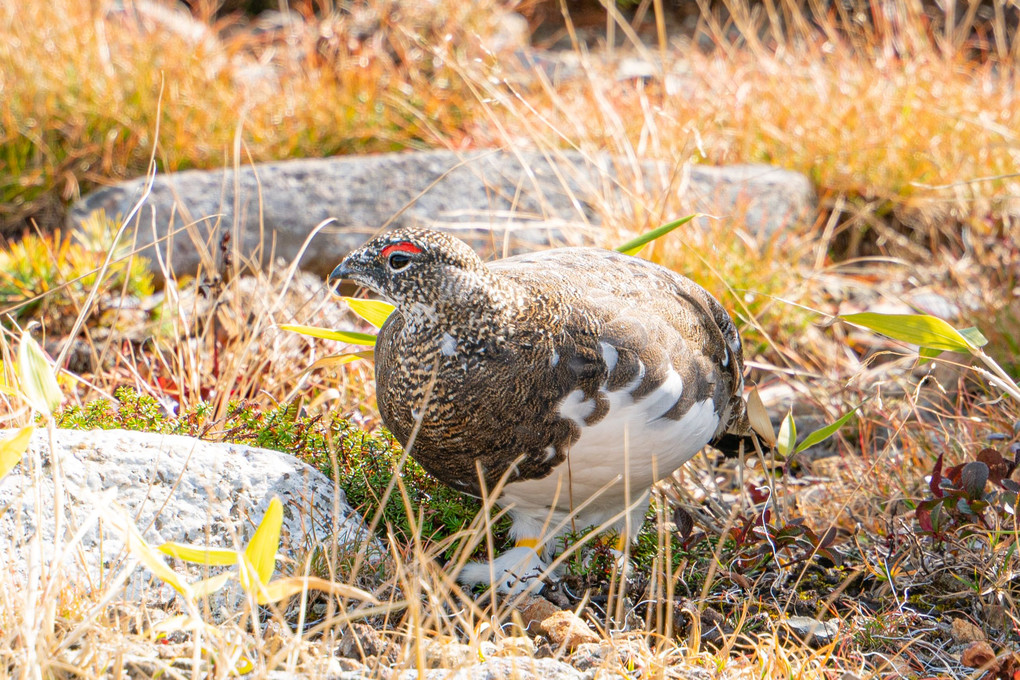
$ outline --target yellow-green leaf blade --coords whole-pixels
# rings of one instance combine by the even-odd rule
[[[395,306],[389,303],[379,300],[345,297],[341,298],[346,302],[353,312],[376,328],[381,328],[385,321],[395,311]]]
[[[981,347],[987,344],[988,340],[978,328],[974,327],[968,327],[970,328],[959,329],[959,333],[972,345],[975,347]]]
[[[190,545],[173,542],[167,542],[157,547],[160,552],[169,556],[191,563],[202,564],[208,566],[232,566],[238,562],[239,556],[238,552],[233,550]]]
[[[248,545],[245,549],[244,554],[262,584],[268,583],[275,569],[276,555],[279,545],[283,516],[282,502],[278,498],[274,497]]]
[[[21,459],[28,447],[34,427],[30,425],[22,428],[11,437],[0,441],[0,479],[2,479]]]
[[[21,387],[21,391],[28,403],[36,410],[50,416],[60,404],[63,397],[55,376],[53,368],[38,344],[29,334],[25,333],[20,341],[18,358]]]
[[[359,360],[366,360],[370,361],[374,359],[374,350],[365,350],[367,351],[340,354],[327,356],[319,359],[314,362],[306,370],[311,371],[323,368],[329,368],[347,364]]]
[[[865,312],[855,314],[841,315],[839,318],[846,322],[863,327],[896,340],[934,350],[964,352],[968,352],[979,346],[970,340],[945,321],[934,316],[915,314],[885,314]]]
[[[831,424],[809,433],[797,446],[794,453],[798,453],[827,439],[834,434],[853,417],[866,402],[865,401],[839,418]]]
[[[616,251],[629,255],[635,255],[647,244],[669,233],[679,227],[691,221],[696,217],[700,216],[700,212],[669,222],[657,228],[647,232],[617,247]]]
[[[375,345],[376,341],[376,336],[364,333],[349,331],[340,331],[318,327],[301,325],[287,324],[278,326],[283,330],[319,338],[352,344],[365,345]]]
[[[9,396],[15,396],[17,393],[15,386],[10,383],[7,378],[7,371],[4,362],[0,360],[0,393]]]
[[[796,438],[796,426],[792,414],[792,410],[788,412],[781,424],[777,439],[776,447],[779,454],[784,458],[789,457],[794,449]]]

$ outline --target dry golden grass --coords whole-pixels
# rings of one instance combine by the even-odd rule
[[[157,160],[163,170],[223,166],[242,148],[245,161],[390,150],[429,143],[436,128],[448,139],[462,126],[470,102],[468,90],[447,64],[470,64],[482,52],[479,43],[492,35],[496,3],[442,3],[435,7],[384,0],[351,14],[331,14],[263,35],[242,31],[222,40],[218,30],[229,28],[180,18],[160,19],[129,2],[119,9],[115,3],[60,1],[5,4],[0,10],[0,152],[0,229],[9,234],[33,217],[48,228],[63,212],[63,203],[93,186],[145,173],[157,129]]]

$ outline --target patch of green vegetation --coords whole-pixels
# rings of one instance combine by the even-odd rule
[[[95,286],[97,277],[109,257],[103,281],[103,290],[120,291],[129,296],[144,297],[153,293],[153,280],[148,259],[138,256],[130,257],[131,241],[128,236],[116,241],[119,225],[100,211],[83,221],[79,230],[64,236],[60,231],[42,235],[26,234],[19,240],[0,247],[0,309],[10,311],[16,319],[37,318],[48,322],[51,331],[77,318],[80,303]],[[101,316],[103,310],[101,301],[96,315]]]
[[[121,429],[193,436],[211,440],[261,447],[293,454],[338,481],[350,504],[370,521],[381,511],[380,529],[392,532],[398,544],[411,545],[418,534],[424,541],[441,540],[467,528],[482,507],[478,501],[455,491],[432,477],[411,458],[404,456],[398,443],[387,433],[369,434],[338,414],[310,416],[301,414],[295,404],[284,404],[267,411],[245,401],[232,403],[223,422],[211,422],[211,410],[205,403],[179,415],[169,412],[165,406],[151,396],[140,394],[128,388],[120,388],[114,394],[116,401],[97,400],[82,406],[71,406],[56,415],[58,427],[77,429]],[[494,524],[494,540],[499,551],[508,546],[509,519],[504,518]],[[394,474],[399,474],[407,499],[407,505],[396,486],[386,495]],[[450,546],[443,555],[448,559],[453,557],[457,546]]]
[[[101,399],[92,401],[82,406],[74,405],[67,407],[55,415],[57,427],[81,430],[107,430],[116,429],[197,436],[200,430],[195,427],[203,422],[208,412],[204,407],[196,408],[194,413],[183,416],[176,416],[168,412],[165,406],[153,397],[138,393],[129,388],[122,387],[115,391],[115,401]]]

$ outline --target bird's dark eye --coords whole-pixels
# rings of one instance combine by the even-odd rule
[[[411,260],[410,256],[408,254],[400,252],[395,252],[390,255],[387,262],[390,269],[394,271],[398,271],[405,268],[410,264]]]

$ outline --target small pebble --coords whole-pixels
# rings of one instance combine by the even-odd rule
[[[590,629],[584,621],[571,611],[561,610],[541,622],[540,629],[549,639],[553,646],[562,648],[569,652],[574,650],[583,643],[598,643],[600,639],[598,635]]]
[[[959,643],[969,643],[977,641],[982,641],[986,639],[984,631],[978,626],[966,619],[960,618],[954,618],[951,622],[951,633],[953,640]]]
[[[535,655],[536,647],[534,642],[531,638],[524,636],[513,636],[504,638],[498,642],[496,654],[500,656],[524,656],[531,657]]]

